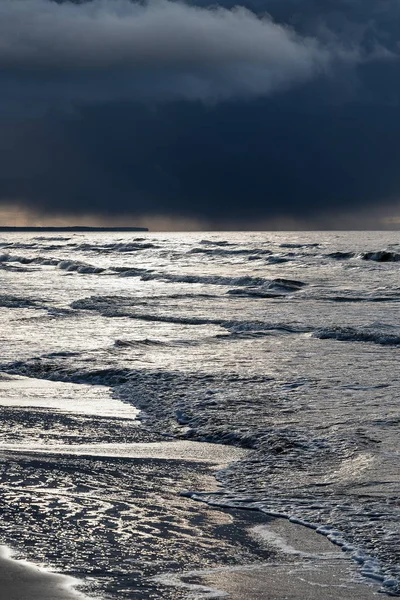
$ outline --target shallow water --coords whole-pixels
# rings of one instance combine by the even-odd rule
[[[24,551],[33,538],[34,554],[41,544],[40,560],[80,576],[90,573],[90,563],[99,561],[101,574],[92,572],[93,588],[131,595],[133,588],[150,595],[146,576],[181,569],[191,548],[191,535],[207,537],[194,568],[205,568],[219,525],[210,520],[208,506],[177,496],[181,490],[212,492],[216,466],[192,457],[191,462],[170,456],[166,474],[164,461],[158,457],[129,463],[129,445],[165,443],[170,439],[211,442],[245,448],[250,452],[218,474],[218,493],[193,496],[216,506],[245,506],[305,523],[340,545],[360,566],[361,572],[384,585],[386,592],[396,593],[400,573],[399,486],[399,448],[400,244],[398,233],[385,232],[293,233],[131,234],[77,234],[60,237],[4,234],[0,239],[0,325],[1,355],[0,408],[2,412],[2,468],[8,502],[6,512],[10,525],[0,531],[0,538]],[[213,561],[257,561],[263,549],[243,543],[232,560],[228,532]],[[161,527],[163,537],[181,540],[179,553],[172,542],[156,566],[151,548]],[[126,564],[132,565],[132,541],[136,531],[147,548],[134,558],[139,574],[128,581]],[[72,526],[65,538],[43,542],[65,517]],[[140,529],[120,528],[138,512],[151,523]],[[139,508],[127,504],[127,488],[147,494]],[[95,503],[100,489],[115,495],[101,508]],[[187,511],[193,511],[202,526],[187,525]],[[159,583],[154,597],[179,597],[177,592],[160,592]],[[112,576],[103,555],[107,547],[112,555]],[[165,515],[155,500],[166,491]],[[66,444],[78,455],[62,456]],[[114,445],[103,452],[93,444]],[[159,521],[171,523],[166,534]],[[63,490],[61,501],[53,490]],[[26,536],[26,526],[36,535]],[[175,476],[167,483],[170,468]],[[80,527],[82,541],[75,541]]]

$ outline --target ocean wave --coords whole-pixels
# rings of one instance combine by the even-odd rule
[[[236,285],[240,286],[261,285],[268,282],[262,278],[249,276],[229,277],[214,275],[183,275],[167,273],[149,273],[141,276],[144,281],[157,279],[168,282],[181,283],[191,283],[219,285]]]
[[[104,272],[106,269],[85,263],[80,261],[70,260],[62,260],[55,258],[38,256],[32,257],[27,257],[5,253],[0,255],[0,263],[17,263],[25,265],[34,265],[53,266],[65,271],[75,271],[79,273],[92,273],[96,274]]]
[[[255,287],[239,288],[231,289],[226,293],[233,295],[239,295],[269,298],[283,297],[300,290],[307,285],[305,282],[285,279],[281,278],[278,278],[271,281],[267,284]]]
[[[258,321],[234,320],[221,317],[197,315],[188,315],[182,314],[178,307],[178,312],[169,313],[160,311],[158,307],[154,312],[150,312],[152,305],[151,301],[158,300],[164,301],[169,299],[192,298],[198,298],[198,296],[188,295],[182,295],[162,296],[157,298],[145,299],[120,296],[92,296],[74,301],[70,305],[73,310],[86,310],[95,311],[106,317],[125,317],[138,320],[193,325],[218,325],[234,333],[265,332],[273,330],[280,330],[295,333],[311,332],[310,328],[287,323]],[[173,310],[177,309],[176,305]]]
[[[41,358],[49,359],[60,358],[66,358],[77,357],[81,355],[81,353],[80,352],[72,351],[59,351],[57,352],[53,352],[45,354],[42,355]]]
[[[218,318],[195,316],[188,317],[179,315],[154,313],[136,312],[134,307],[109,305],[105,303],[96,301],[93,305],[91,299],[73,302],[71,306],[76,309],[93,310],[100,312],[104,316],[112,318],[124,317],[132,319],[146,321],[198,326],[205,325],[213,325],[220,326],[228,331],[232,334],[239,334],[243,337],[247,334],[264,335],[268,335],[272,332],[295,333],[299,334],[313,331],[309,328],[281,323],[272,323],[252,321],[234,321]],[[222,337],[229,338],[225,333]]]
[[[320,299],[336,302],[369,302],[373,303],[388,302],[395,302],[400,301],[400,294],[394,294],[388,294],[387,296],[381,295],[377,295],[367,294],[363,296],[355,295],[343,295],[327,296]]]
[[[400,345],[400,331],[394,326],[382,324],[359,327],[334,326],[317,328],[304,324],[283,322],[240,320],[194,315],[188,316],[180,314],[154,312],[138,310],[139,305],[151,309],[146,300],[136,300],[128,297],[106,296],[93,296],[75,301],[71,304],[71,308],[77,310],[87,310],[99,312],[103,316],[111,318],[119,318],[123,317],[137,320],[197,326],[204,325],[219,326],[230,333],[215,336],[227,340],[237,337],[258,337],[279,334],[295,334],[299,335],[308,334],[317,339],[330,339],[345,342],[360,342],[391,346]]]
[[[17,262],[21,264],[30,264],[35,261],[35,258],[30,258],[28,257],[11,255],[8,253],[4,253],[0,254],[0,263]]]
[[[8,374],[24,376],[32,378],[56,381],[97,385],[113,386],[120,385],[127,382],[132,376],[132,371],[121,368],[90,368],[89,366],[75,365],[68,362],[68,358],[72,359],[80,356],[80,353],[70,352],[63,353],[54,353],[37,358],[30,359],[25,361],[16,361],[2,366],[2,370]]]
[[[144,338],[144,339],[135,340],[115,339],[114,346],[118,348],[134,347],[139,346],[164,346],[169,345],[168,343],[160,340]]]
[[[353,252],[335,251],[337,252],[328,253],[326,256],[333,259],[340,260],[345,260],[350,259],[355,257],[355,253]]]
[[[98,267],[85,263],[77,261],[69,260],[62,260],[57,263],[57,267],[62,270],[69,271],[69,272],[74,271],[84,274],[92,274],[90,273],[97,274],[102,273],[107,270],[104,268]]]
[[[248,276],[231,277],[227,277],[216,275],[203,275],[179,274],[159,272],[139,267],[132,267],[126,266],[122,267],[114,266],[107,269],[79,261],[73,260],[62,260],[55,258],[38,256],[32,257],[13,255],[6,253],[0,255],[0,263],[17,263],[25,265],[33,265],[54,266],[66,271],[84,274],[101,274],[106,272],[115,274],[121,277],[140,277],[143,281],[154,280],[160,280],[165,282],[180,283],[194,283],[219,285],[250,286],[267,285],[271,281],[265,278]]]
[[[235,288],[227,291],[227,293],[231,295],[252,297],[267,298],[281,298],[286,296],[287,292],[277,290],[272,286],[259,286],[261,287],[239,288]]]
[[[269,335],[274,332],[297,334],[311,333],[312,328],[295,324],[276,322],[252,321],[225,321],[220,325],[234,335],[246,336],[245,335],[255,336]]]
[[[38,237],[34,237],[33,240],[42,241],[47,241],[45,242],[52,241],[68,241],[72,238],[71,237],[59,236],[36,236]]]
[[[395,355],[400,341],[400,328],[373,321],[375,313],[394,323],[397,305],[374,306],[334,306],[331,302],[391,302],[400,299],[400,290],[393,285],[393,267],[364,263],[359,254],[326,258],[327,248],[385,248],[385,242],[352,242],[350,237],[347,246],[324,246],[324,250],[294,250],[294,256],[311,256],[310,269],[301,257],[297,270],[291,268],[289,276],[316,280],[317,285],[307,287],[303,281],[267,278],[275,270],[264,265],[280,256],[245,254],[243,260],[263,260],[264,270],[252,270],[249,262],[245,272],[255,277],[242,277],[233,269],[207,268],[208,260],[193,256],[199,274],[183,275],[177,262],[168,266],[174,273],[165,275],[155,259],[149,265],[138,256],[136,261],[127,256],[119,261],[126,266],[97,271],[95,254],[59,254],[65,258],[78,257],[88,262],[65,260],[65,269],[51,254],[25,259],[28,269],[40,264],[54,266],[60,283],[70,281],[61,273],[74,272],[74,294],[79,293],[76,279],[79,273],[94,273],[81,288],[81,298],[71,304],[71,325],[47,332],[44,320],[36,334],[59,336],[55,344],[41,340],[36,358],[1,365],[7,372],[41,379],[111,386],[116,397],[139,408],[144,426],[177,438],[208,441],[250,449],[247,458],[219,474],[219,495],[191,494],[215,506],[257,509],[270,516],[280,516],[314,529],[327,537],[360,563],[363,574],[376,577],[391,591],[397,591],[395,559],[400,547],[394,521],[399,499],[392,494],[395,484],[392,467],[380,470],[380,459],[396,435],[395,405],[396,399]],[[225,288],[153,284],[139,286],[116,277],[134,277],[186,283],[217,284]],[[20,279],[19,296],[2,296],[5,306],[15,307],[35,282],[26,277],[12,275],[12,286]],[[82,324],[101,333],[82,350],[83,343],[76,336]],[[345,263],[333,262],[352,258],[364,278],[353,281]],[[363,476],[362,464],[358,459],[368,454],[376,456],[376,466]],[[208,250],[243,248],[240,244],[208,242],[203,246]],[[177,343],[200,344],[195,352],[173,352]],[[165,330],[179,331],[189,340],[163,339]],[[173,354],[177,372],[167,371],[164,359]],[[245,296],[289,298],[281,301],[253,300]],[[180,325],[218,325],[193,331]],[[256,344],[246,338],[277,336]],[[180,246],[179,257],[187,258],[188,244]],[[18,353],[18,333],[13,356],[21,358],[28,350]],[[3,264],[24,269],[24,264],[12,260]],[[128,317],[118,323],[100,317]],[[130,322],[127,318],[149,321],[148,325]],[[170,327],[157,326],[156,321],[178,324]],[[45,308],[32,297],[32,308]],[[114,278],[95,279],[95,275],[104,273]],[[114,265],[121,253],[106,259]],[[339,471],[351,474],[346,480]],[[43,286],[45,274],[37,280]],[[148,369],[132,368],[147,364]],[[254,245],[263,248],[263,240]]]
[[[138,320],[158,322],[163,322],[190,325],[220,325],[224,323],[223,319],[195,316],[176,315],[172,314],[148,313],[137,311],[137,305],[132,298],[124,298],[97,296],[91,297],[75,301],[71,304],[71,308],[81,310],[90,310],[99,312],[101,315],[112,318],[125,317]]]
[[[221,326],[236,336],[244,336],[248,335],[253,336],[269,336],[273,332],[297,334],[311,334],[311,337],[323,340],[331,339],[343,342],[358,342],[373,343],[381,345],[394,346],[400,345],[400,332],[398,327],[384,324],[378,326],[374,325],[359,327],[352,327],[338,326],[324,327],[316,329],[310,326],[286,323],[279,323],[256,321],[233,321],[221,323]]]
[[[260,256],[267,255],[271,255],[273,252],[267,249],[253,248],[255,249],[247,248],[232,248],[219,247],[215,248],[194,248],[189,251],[190,254],[203,254],[213,256],[224,256],[247,255],[255,255]]]
[[[24,265],[34,265],[53,266],[69,272],[74,272],[82,274],[114,274],[120,277],[140,277],[143,281],[156,280],[175,283],[204,284],[230,286],[256,286],[269,285],[273,280],[247,275],[232,277],[217,275],[183,274],[160,272],[140,267],[120,266],[112,266],[108,268],[101,267],[80,261],[72,260],[61,260],[56,258],[39,256],[31,257],[12,255],[8,253],[4,253],[0,255],[0,264],[9,263],[18,263]],[[272,256],[268,259],[273,262],[282,262],[280,257]]]
[[[29,272],[31,269],[29,267],[16,264],[5,263],[0,261],[0,269],[4,271],[15,272]]]
[[[330,287],[326,288],[312,288],[302,295],[302,300],[312,300],[333,302],[364,303],[396,302],[400,301],[400,287],[390,286],[380,287],[375,288],[374,290],[357,290],[341,287],[334,291]]]
[[[265,387],[269,379],[236,377],[232,374],[218,377],[206,376],[193,377],[170,373],[138,375],[119,388],[118,396],[128,401],[131,397],[136,405],[163,424],[163,428],[180,437],[238,446],[253,450],[249,457],[221,472],[218,477],[224,488],[216,494],[198,494],[202,499],[214,506],[244,508],[262,511],[272,516],[288,518],[293,522],[312,528],[339,546],[361,565],[361,574],[374,578],[383,584],[385,590],[395,592],[397,568],[393,561],[395,536],[390,531],[396,516],[396,506],[376,497],[346,495],[343,486],[334,480],[337,466],[358,465],[370,441],[366,440],[361,428],[337,429],[335,422],[331,429],[308,426],[288,425],[278,426],[273,423],[288,407],[289,399],[284,395],[269,394],[274,388],[274,380],[269,380],[271,388]]]
[[[269,256],[267,259],[268,264],[276,264],[289,262],[293,258],[290,258],[274,254],[274,255]]]
[[[121,266],[112,266],[108,268],[101,267],[88,263],[71,259],[62,259],[51,257],[40,256],[29,257],[4,253],[0,255],[0,265],[12,264],[16,263],[24,265],[52,266],[70,272],[74,272],[82,274],[100,274],[107,273],[122,277],[136,277],[149,276],[154,272],[151,270],[137,267]],[[153,278],[161,278],[163,274],[159,274]]]
[[[59,249],[65,249],[70,244],[57,244],[53,243],[51,244],[46,240],[47,243],[36,243],[42,239],[40,238],[32,238],[37,241],[27,242],[1,242],[0,247],[8,251],[13,250],[34,250],[49,251]],[[58,240],[58,238],[54,238],[54,241]]]
[[[0,247],[4,249],[36,249],[39,245],[33,242],[25,243],[27,242],[12,242],[6,241],[8,242],[2,242],[0,243]]]
[[[113,266],[108,268],[100,267],[80,261],[74,260],[63,260],[56,258],[40,256],[21,256],[4,253],[0,255],[0,264],[9,263],[18,263],[24,265],[34,265],[53,266],[62,270],[84,274],[93,274],[97,275],[105,273],[114,274],[120,277],[140,277],[143,281],[158,280],[175,283],[194,283],[220,285],[235,285],[239,286],[268,284],[270,280],[259,277],[244,276],[238,277],[225,277],[218,275],[182,275],[171,273],[165,273],[139,267],[123,266],[125,267]]]
[[[37,301],[27,298],[19,297],[11,295],[6,294],[2,294],[0,297],[0,306],[7,308],[34,308],[38,309],[43,308]]]
[[[312,337],[314,337],[322,340],[327,339],[332,339],[340,341],[361,342],[368,342],[382,345],[395,346],[400,345],[400,331],[398,327],[387,325],[382,325],[378,327],[371,325],[373,326],[357,327],[345,327],[341,326],[322,328],[313,332]]]
[[[212,257],[231,257],[240,256],[247,257],[247,261],[253,261],[265,259],[268,264],[275,264],[288,262],[294,258],[294,254],[283,256],[274,253],[270,250],[262,248],[236,248],[217,247],[213,248],[194,248],[189,250],[189,254],[200,254]]]
[[[360,574],[381,586],[378,591],[389,596],[400,596],[400,578],[398,574],[391,576],[383,562],[372,554],[366,553],[361,545],[355,545],[344,531],[338,530],[330,521],[322,524],[310,521],[306,511],[305,516],[301,517],[295,516],[299,512],[292,506],[282,506],[277,502],[261,500],[248,494],[235,494],[231,492],[209,492],[183,491],[180,495],[207,504],[213,508],[259,511],[272,519],[286,519],[291,523],[305,527],[313,530],[318,534],[325,536],[331,543],[337,546],[344,552],[348,554],[352,560],[358,564]],[[307,507],[303,498],[303,509]]]
[[[366,440],[361,427],[338,428],[335,421],[331,428],[294,423],[279,425],[283,411],[296,408],[296,397],[288,397],[287,392],[277,393],[275,380],[267,376],[240,376],[233,373],[218,374],[118,369],[93,369],[93,364],[74,364],[73,357],[53,357],[49,359],[33,359],[1,366],[8,373],[70,382],[112,385],[116,396],[140,409],[148,427],[157,428],[175,437],[238,446],[252,450],[247,457],[219,473],[218,478],[224,487],[217,494],[188,492],[190,497],[224,508],[236,507],[252,510],[260,510],[270,516],[287,518],[294,522],[314,529],[338,545],[358,562],[364,575],[372,576],[396,593],[396,568],[392,562],[395,538],[390,529],[396,508],[379,497],[348,494],[336,476],[338,465],[359,464],[360,453],[368,451],[372,440]],[[303,382],[287,380],[286,385],[296,389]]]
[[[29,298],[7,294],[0,294],[0,307],[11,309],[34,309],[40,311],[45,311],[46,315],[42,317],[35,316],[35,319],[45,318],[47,320],[50,318],[70,317],[73,312],[71,309],[58,307],[47,304],[45,300]],[[25,317],[20,317],[19,321],[25,320]],[[32,320],[32,317],[28,318]]]
[[[110,271],[117,273],[120,277],[140,277],[146,274],[152,273],[153,271],[148,269],[136,267],[135,268],[129,267],[112,267],[111,266]]]
[[[337,260],[346,260],[354,258],[359,258],[366,261],[385,262],[396,262],[400,261],[400,254],[393,251],[385,250],[379,251],[369,251],[358,254],[352,251],[338,251],[329,253],[324,256]]]
[[[36,264],[37,265],[57,266],[61,262],[60,259],[39,256],[29,257],[25,256],[13,255],[8,253],[0,254],[0,263],[18,263],[26,265]]]
[[[230,286],[267,286],[275,281],[277,281],[260,277],[246,276],[248,275],[232,277],[216,275],[181,275],[177,274],[153,272],[153,273],[144,274],[141,278],[145,281],[148,280],[159,279],[167,282],[182,283],[193,283],[217,285]]]
[[[97,253],[111,253],[115,252],[120,253],[124,253],[137,252],[143,250],[158,248],[159,246],[151,242],[141,241],[145,238],[137,238],[136,240],[129,242],[122,242],[106,244],[96,244],[84,243],[77,246],[76,247],[77,250],[86,251],[94,251]]]
[[[227,246],[236,245],[231,243],[226,240],[219,240],[221,241],[215,240],[211,240],[203,239],[205,240],[201,240],[199,243],[204,245],[221,246]]]
[[[293,249],[310,248],[315,248],[320,247],[320,243],[281,243],[278,247],[285,248]]]
[[[138,375],[120,388],[117,394],[123,399],[134,398],[134,404],[161,422],[166,429],[180,437],[238,446],[253,450],[249,457],[221,472],[218,477],[225,487],[216,495],[199,494],[202,498],[215,506],[234,507],[262,510],[271,515],[288,518],[293,522],[312,527],[340,546],[360,564],[364,575],[374,576],[394,591],[393,579],[397,573],[390,560],[394,550],[390,529],[396,508],[377,497],[343,496],[344,490],[339,481],[335,486],[335,470],[338,464],[358,463],[358,458],[367,444],[361,429],[324,429],[308,427],[274,425],[274,415],[279,416],[288,406],[288,397],[267,393],[274,389],[274,380],[269,380],[271,388],[265,387],[269,379],[237,377],[230,375],[217,377],[205,376],[193,377],[176,374],[157,374]],[[333,473],[333,481],[325,482],[328,473]],[[389,520],[374,520],[382,514]],[[345,503],[345,510],[338,509]],[[376,532],[377,523],[380,534]]]
[[[400,261],[400,254],[392,251],[382,250],[383,251],[369,252],[364,252],[359,256],[364,260],[374,261],[379,262],[396,262]]]

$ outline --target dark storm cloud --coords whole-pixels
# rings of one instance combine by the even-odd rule
[[[144,97],[158,100],[180,98],[215,100],[244,96],[262,96],[303,81],[327,70],[333,60],[358,61],[357,51],[334,46],[323,46],[311,37],[300,36],[285,26],[276,24],[267,16],[260,18],[242,6],[229,9],[221,7],[203,8],[165,0],[157,0],[144,4],[135,3],[128,0],[95,0],[84,4],[58,3],[47,0],[0,0],[0,77],[9,92],[0,99],[3,109],[28,95],[30,104],[41,103],[44,107]]]
[[[118,0],[56,4],[45,0],[0,0],[0,188],[0,198],[18,200],[50,213],[163,214],[216,220],[253,219],[282,215],[303,218],[329,212],[360,209],[378,202],[391,202],[400,195],[400,62],[398,57],[400,38],[400,3],[396,1],[344,0],[246,0],[247,9],[236,9],[226,0],[220,8],[161,2],[140,5]]]

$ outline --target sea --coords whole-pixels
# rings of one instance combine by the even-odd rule
[[[400,232],[308,232],[94,233],[0,233],[0,542],[14,550],[16,556],[83,580],[82,591],[90,597],[130,599],[216,597],[195,578],[182,580],[184,573],[262,563],[274,554],[248,531],[279,518],[319,533],[348,558],[358,576],[387,595],[400,595],[399,459],[400,445]]]

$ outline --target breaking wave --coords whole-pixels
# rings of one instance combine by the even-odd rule
[[[49,237],[43,236],[38,236],[33,238],[34,240],[43,241],[47,241],[45,242],[52,241],[68,241],[72,238],[68,237],[62,236],[47,236]]]
[[[71,304],[71,308],[81,310],[87,310],[99,312],[103,316],[111,318],[124,317],[137,320],[169,323],[187,325],[217,325],[229,332],[228,336],[224,335],[225,340],[230,336],[247,336],[251,337],[268,336],[273,332],[297,334],[309,334],[316,339],[329,339],[341,341],[375,343],[380,345],[395,346],[400,344],[400,335],[398,327],[385,324],[374,324],[361,327],[354,327],[336,326],[317,328],[303,324],[267,321],[233,320],[221,317],[214,317],[195,315],[172,314],[156,312],[142,312],[143,309],[137,310],[141,306],[150,308],[146,300],[136,299],[128,297],[106,296],[94,296],[75,301]]]
[[[216,275],[178,274],[174,273],[158,272],[140,267],[121,266],[101,267],[75,260],[62,260],[55,258],[38,256],[30,257],[12,255],[4,253],[0,255],[0,263],[18,263],[24,265],[34,265],[53,266],[63,270],[85,274],[112,274],[122,277],[140,277],[143,281],[156,280],[175,283],[201,284],[243,286],[253,286],[270,285],[273,280],[260,277],[246,276],[228,277]],[[281,262],[281,257],[271,256],[270,260],[273,262]]]
[[[144,338],[144,339],[135,340],[115,339],[114,346],[118,348],[123,348],[141,346],[164,346],[169,344],[160,340]]]
[[[34,300],[28,298],[18,297],[6,294],[2,294],[0,297],[0,306],[7,308],[42,308],[38,302]]]
[[[272,280],[260,277],[245,276],[231,277],[227,277],[215,275],[183,275],[163,273],[149,273],[142,276],[142,280],[161,279],[161,280],[179,283],[191,283],[208,284],[230,286],[267,286],[283,280]],[[306,285],[305,283],[301,285]]]
[[[38,265],[57,266],[61,262],[65,262],[59,260],[61,259],[43,257],[39,256],[31,257],[12,255],[8,253],[3,253],[5,254],[0,254],[0,262],[7,263],[18,263],[27,265],[34,264]]]
[[[352,252],[336,251],[338,252],[333,252],[326,255],[327,257],[338,260],[345,260],[349,259],[354,258],[355,254],[356,253]]]
[[[144,250],[158,248],[159,246],[151,242],[144,241],[144,238],[138,238],[133,241],[129,242],[124,242],[104,244],[96,244],[84,243],[76,246],[77,249],[83,251],[93,251],[97,253],[127,253],[136,252]]]
[[[311,248],[315,248],[320,247],[320,243],[281,243],[278,247],[292,249]]]
[[[313,337],[320,339],[332,339],[340,341],[361,342],[369,342],[381,345],[395,346],[400,345],[400,331],[399,327],[381,324],[378,327],[373,325],[362,327],[345,327],[339,326],[319,329],[313,332]]]
[[[326,254],[326,256],[333,259],[340,260],[346,260],[354,258],[360,258],[365,261],[386,262],[396,262],[400,261],[400,254],[393,251],[385,250],[379,251],[373,251],[363,252],[359,254],[355,252],[349,251],[338,251]]]
[[[195,316],[189,316],[168,314],[139,312],[136,308],[139,305],[131,298],[123,298],[100,296],[95,296],[75,301],[70,305],[73,309],[97,311],[104,316],[113,318],[120,317],[126,317],[139,320],[194,325],[204,325],[208,324],[219,325],[224,323],[224,319]]]
[[[38,238],[35,246],[21,243],[21,254],[32,252],[32,256],[12,256],[17,246],[1,245],[1,268],[32,270],[35,279],[41,265],[54,267],[58,277],[56,293],[62,294],[71,278],[59,277],[64,273],[109,275],[115,279],[85,278],[82,295],[88,295],[71,303],[69,327],[46,331],[49,309],[37,332],[39,357],[22,361],[17,345],[4,355],[13,360],[1,366],[8,373],[41,379],[109,386],[117,398],[140,409],[142,423],[176,438],[239,446],[250,450],[246,459],[219,473],[222,486],[216,494],[188,492],[191,497],[214,506],[254,509],[311,527],[338,545],[361,564],[361,572],[383,583],[386,592],[400,593],[398,557],[400,542],[395,522],[398,507],[392,466],[380,470],[380,458],[396,437],[398,382],[394,376],[396,351],[400,343],[400,327],[372,321],[379,318],[394,323],[400,292],[395,279],[397,265],[375,266],[370,262],[397,263],[399,249],[385,240],[373,242],[348,237],[347,241],[303,244],[289,242],[304,238],[277,237],[269,248],[284,248],[282,255],[270,253],[265,239],[240,235],[234,244],[227,240],[191,240],[190,244],[155,238],[159,245],[143,237],[125,242],[115,238],[81,237],[57,258],[41,250]],[[27,277],[4,273],[16,294],[0,294],[0,306],[7,308],[47,308],[40,300],[24,297]],[[207,268],[208,257],[216,256],[241,261],[241,270],[218,268],[216,260]],[[278,270],[288,278],[271,278],[268,263],[287,261],[291,256],[300,259]],[[137,285],[126,276],[171,283],[202,284],[204,286]],[[393,302],[384,306],[337,306],[328,302],[359,303]],[[183,274],[179,259],[196,266],[195,273]],[[46,251],[67,240],[45,238]],[[98,327],[99,335],[95,335],[85,343],[86,333]],[[37,278],[41,291],[46,282],[46,272]],[[156,322],[182,325],[186,327],[158,327]],[[29,319],[28,332],[35,329],[36,320]],[[186,344],[196,346],[179,352],[177,346]],[[108,317],[126,317],[119,322],[109,322]],[[390,250],[360,253],[374,247]],[[74,279],[73,300],[80,288]],[[322,233],[304,240],[322,240]],[[152,261],[144,251],[155,249]],[[127,319],[149,321],[147,326]],[[168,268],[170,273],[161,272],[171,257]],[[22,323],[21,336],[26,334],[26,323]],[[214,326],[195,330],[189,326]],[[376,467],[362,469],[376,460]],[[263,336],[272,340],[252,341]],[[305,277],[313,286],[299,280]]]
[[[105,272],[106,269],[77,261],[69,260],[63,260],[57,263],[57,267],[60,269],[71,272],[71,271],[75,271],[79,273],[85,273],[89,274],[94,273],[94,274],[101,273]]]
[[[390,302],[396,302],[400,300],[400,294],[392,293],[394,294],[382,295],[376,295],[370,294],[362,296],[352,294],[348,295],[342,295],[328,296],[320,299],[328,300],[334,302],[369,302],[373,303]]]
[[[124,384],[133,376],[133,372],[127,369],[111,368],[90,368],[90,366],[76,365],[70,364],[67,359],[69,358],[80,357],[79,353],[72,352],[70,353],[54,353],[37,358],[25,361],[17,361],[1,366],[1,370],[8,373],[32,378],[75,383],[80,383],[96,385],[114,386]]]
[[[371,252],[366,252],[361,254],[360,257],[364,260],[374,261],[379,262],[396,262],[400,261],[400,254],[392,251],[382,250],[383,251]]]
[[[224,256],[247,255],[255,255],[259,256],[264,255],[271,255],[273,252],[267,249],[254,248],[256,249],[246,248],[236,248],[234,249],[222,247],[218,247],[214,248],[194,248],[189,251],[190,254],[203,254],[211,256]]]
[[[239,295],[261,297],[267,298],[282,297],[300,290],[306,285],[306,283],[299,281],[278,278],[266,284],[255,287],[251,287],[235,289],[231,289],[226,293],[233,295]]]
[[[279,418],[288,406],[287,394],[276,395],[275,387],[278,382],[267,376],[244,377],[229,373],[218,375],[120,369],[94,369],[89,366],[75,366],[65,357],[53,355],[52,359],[35,359],[13,363],[3,367],[6,372],[54,380],[111,385],[117,397],[141,409],[147,424],[151,423],[175,437],[238,446],[252,450],[248,457],[219,473],[218,477],[225,487],[216,494],[189,492],[185,494],[214,506],[260,510],[270,516],[287,518],[296,523],[311,527],[338,545],[361,565],[361,572],[383,584],[385,591],[396,593],[398,572],[395,561],[397,534],[391,529],[396,516],[396,505],[373,495],[346,495],[338,477],[338,465],[348,468],[362,468],[363,462],[369,460],[369,444],[360,428],[318,427],[296,423],[279,425]],[[291,398],[292,409],[295,409],[295,398]],[[297,389],[299,381],[293,382]]]
[[[0,254],[0,263],[18,263],[24,265],[34,265],[53,266],[66,271],[74,271],[80,273],[92,273],[96,274],[105,272],[106,268],[99,267],[79,261],[71,260],[63,260],[55,258],[38,256],[33,257],[29,257],[14,255],[12,255],[8,254]]]
[[[205,239],[200,241],[200,244],[206,245],[217,246],[227,246],[236,245],[231,243],[226,240],[209,240]]]

